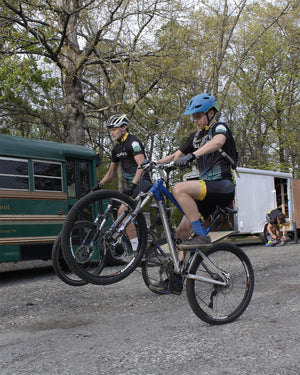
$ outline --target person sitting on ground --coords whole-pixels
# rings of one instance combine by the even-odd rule
[[[266,216],[266,221],[268,222],[267,229],[268,233],[270,234],[271,238],[265,245],[266,246],[274,246],[278,244],[283,245],[286,243],[287,239],[285,221],[286,223],[286,216],[280,211],[282,210],[275,208],[277,209],[269,210]],[[281,237],[281,231],[280,233],[281,227],[283,233]]]

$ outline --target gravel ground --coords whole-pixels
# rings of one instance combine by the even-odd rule
[[[109,286],[88,285],[81,287],[72,287],[65,284],[56,277],[48,263],[38,264],[34,263],[0,264],[0,375],[32,374],[43,375],[106,375],[110,374],[155,375],[247,375],[300,375],[299,352],[299,286],[299,244],[289,243],[283,247],[267,248],[261,245],[242,246],[253,263],[256,279],[255,291],[248,309],[236,322],[221,326],[209,326],[194,315],[187,301],[185,291],[180,295],[155,295],[147,289],[138,271],[120,283]]]

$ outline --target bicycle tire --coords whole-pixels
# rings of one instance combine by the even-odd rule
[[[82,286],[87,284],[87,282],[81,279],[75,274],[74,274],[68,266],[63,256],[61,245],[61,232],[57,237],[52,248],[52,256],[51,254],[52,261],[52,265],[55,273],[59,278],[60,280],[69,285],[74,286]]]
[[[168,257],[164,256],[161,252],[155,245],[151,244],[147,249],[145,253],[145,258],[142,263],[141,269],[144,282],[148,289],[154,293],[159,295],[166,294],[170,293],[167,287],[168,281],[170,278],[170,271],[173,270],[172,264]]]
[[[64,257],[67,263],[74,273],[87,282],[99,285],[106,285],[115,283],[122,280],[132,273],[139,264],[141,260],[147,244],[147,228],[145,219],[143,214],[139,213],[131,223],[135,228],[139,242],[137,250],[133,252],[125,229],[118,234],[118,230],[122,227],[122,222],[115,226],[118,208],[120,205],[124,205],[128,210],[129,215],[133,211],[136,205],[135,201],[123,193],[111,190],[99,190],[101,191],[92,192],[80,199],[72,208],[68,214],[62,229],[62,248]],[[80,245],[73,232],[74,223],[84,218],[97,226],[97,236],[92,237],[92,242],[79,240]],[[84,267],[86,261],[95,263],[100,262],[107,263],[107,252],[114,252],[114,257],[119,256],[121,265],[105,266],[99,274],[92,273]],[[97,216],[99,221],[95,224],[94,221]],[[88,260],[84,259],[89,251]],[[83,259],[79,258],[83,253]]]
[[[188,301],[193,311],[200,319],[209,324],[214,325],[219,325],[229,323],[235,320],[245,311],[249,304],[254,290],[254,272],[250,261],[246,254],[237,246],[229,243],[218,243],[203,252],[219,269],[230,274],[230,284],[226,287],[210,283],[188,278],[186,284],[186,290]],[[214,277],[213,272],[207,269],[201,256],[199,254],[193,262],[189,271],[190,274],[206,276],[210,278]]]

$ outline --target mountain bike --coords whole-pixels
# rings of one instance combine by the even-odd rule
[[[249,304],[254,290],[254,272],[250,261],[246,254],[237,246],[229,243],[219,243],[204,245],[199,249],[188,251],[184,261],[179,261],[176,246],[176,240],[170,224],[164,200],[168,198],[177,208],[183,212],[180,206],[174,197],[165,186],[165,182],[168,172],[174,168],[174,163],[163,165],[157,165],[151,161],[141,166],[145,170],[158,172],[160,176],[155,183],[147,192],[139,194],[135,200],[119,192],[108,190],[103,190],[89,194],[76,203],[70,211],[63,226],[61,243],[64,257],[71,270],[85,281],[100,285],[111,284],[122,280],[135,270],[138,265],[142,264],[142,270],[145,281],[154,292],[161,293],[170,291],[181,292],[183,284],[186,279],[186,289],[188,301],[194,313],[201,319],[210,324],[224,324],[235,320],[243,313]],[[164,231],[168,252],[164,252],[160,246],[150,246],[145,254],[148,237],[148,232],[143,211],[150,203],[155,198]],[[107,251],[113,251],[121,260],[120,265],[113,267],[103,267]],[[138,248],[134,251],[131,247],[127,232],[129,224],[133,226],[139,240]],[[164,284],[155,285],[150,274],[152,268],[158,269],[160,279]],[[144,254],[146,258],[140,263]]]

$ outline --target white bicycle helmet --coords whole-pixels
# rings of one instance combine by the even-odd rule
[[[108,120],[106,124],[106,126],[108,129],[113,128],[119,128],[123,126],[125,124],[127,128],[129,125],[129,121],[126,116],[125,114],[115,114],[117,115],[112,115]]]

